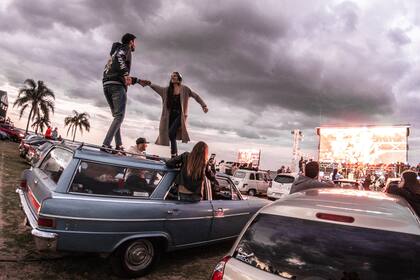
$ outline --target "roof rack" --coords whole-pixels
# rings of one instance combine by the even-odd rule
[[[123,156],[131,155],[132,156],[139,156],[139,154],[110,148],[88,143],[75,141],[71,141],[64,139],[61,142],[61,144],[66,145],[76,146],[77,145],[76,149],[78,150],[82,150],[84,148],[91,148],[98,149],[101,151],[111,154]],[[145,154],[146,159],[156,161],[160,161],[164,162],[168,160],[168,158],[162,157],[157,155]]]

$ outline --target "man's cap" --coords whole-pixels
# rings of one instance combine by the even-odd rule
[[[123,35],[121,39],[121,43],[123,44],[127,44],[132,40],[136,39],[136,36],[130,33],[127,33]]]
[[[148,144],[149,142],[143,137],[139,137],[136,141],[137,146],[139,144]]]

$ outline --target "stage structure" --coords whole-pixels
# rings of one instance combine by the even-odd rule
[[[0,119],[6,119],[6,116],[8,107],[8,103],[7,92],[5,91],[1,91],[0,89]]]
[[[338,163],[347,164],[368,164],[373,165],[390,164],[394,164],[398,162],[406,163],[408,159],[408,138],[410,125],[372,126],[354,126],[350,127],[340,126],[325,126],[317,128],[317,133],[319,136],[319,160],[321,163],[332,164]]]
[[[291,170],[292,172],[296,172],[299,170],[298,165],[300,157],[302,156],[300,148],[300,142],[304,140],[303,139],[304,136],[301,130],[297,129],[295,129],[291,131],[291,133],[293,136],[293,144],[292,157]]]
[[[253,168],[258,168],[260,164],[261,150],[251,149],[239,149],[238,151],[238,155],[237,162],[239,162],[241,164],[245,164]]]

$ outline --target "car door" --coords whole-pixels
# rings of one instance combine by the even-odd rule
[[[218,191],[212,191],[212,198],[211,203],[214,211],[214,215],[210,239],[212,240],[232,237],[238,235],[249,219],[251,214],[250,211],[248,201],[243,199],[239,192],[234,185],[232,181],[227,178],[217,178],[219,185]]]
[[[249,188],[247,189],[255,189],[257,193],[258,191],[258,184],[256,178],[257,180],[256,175],[256,173],[253,172],[249,173],[248,174],[249,178],[248,182]]]
[[[184,246],[207,241],[210,237],[211,225],[213,217],[213,208],[211,202],[208,198],[209,196],[207,188],[206,187],[205,196],[200,202],[190,202],[175,200],[177,198],[165,199],[167,215],[165,223],[165,228],[170,235],[174,246]]]
[[[260,172],[259,171],[256,175],[258,190],[259,193],[264,193],[264,195],[267,191],[268,185],[268,181],[269,180],[265,179],[265,174]]]

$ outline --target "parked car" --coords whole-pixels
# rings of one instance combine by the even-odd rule
[[[363,186],[360,182],[356,180],[346,179],[338,179],[340,180],[335,180],[333,181],[336,186],[343,189],[349,189],[360,190],[364,190]]]
[[[235,184],[242,194],[243,193],[250,195],[248,196],[253,196],[259,194],[266,194],[270,183],[269,177],[266,171],[258,171],[243,169],[239,169],[234,173],[233,178]]]
[[[250,280],[265,279],[269,280],[280,279],[349,279],[368,280],[372,279],[391,280],[397,279],[404,280],[419,279],[420,269],[418,262],[420,255],[420,222],[407,202],[403,199],[382,193],[340,189],[328,189],[310,190],[285,197],[260,210],[244,229],[231,250],[216,266],[212,276],[212,280],[221,279]]]
[[[0,140],[9,140],[9,135],[5,132],[0,130]]]
[[[30,136],[23,139],[21,141],[18,148],[20,157],[24,158],[28,161],[30,162],[32,158],[32,155],[28,156],[28,151],[32,151],[29,154],[34,154],[37,147],[38,147],[46,142],[52,141],[47,139],[46,140],[43,136],[35,135],[30,135]]]
[[[14,127],[8,124],[3,123],[1,124],[0,125],[0,131],[2,131],[8,135],[10,140],[14,141],[15,142],[19,142],[23,139],[25,135],[25,131],[22,130]]]
[[[268,198],[273,200],[278,199],[286,195],[290,194],[291,187],[297,175],[296,174],[288,173],[281,173],[283,174],[278,174],[270,184],[268,189],[267,190],[267,196]]]
[[[38,249],[64,251],[108,253],[115,273],[122,276],[136,277],[147,274],[158,260],[162,252],[210,244],[214,242],[236,238],[249,219],[269,201],[261,199],[244,199],[228,176],[218,176],[219,186],[216,190],[206,183],[203,200],[195,203],[178,200],[177,187],[173,182],[179,171],[175,169],[168,169],[163,162],[106,153],[100,151],[98,147],[85,146],[73,147],[67,145],[46,143],[40,156],[31,169],[25,170],[22,175],[21,187],[17,190]]]

